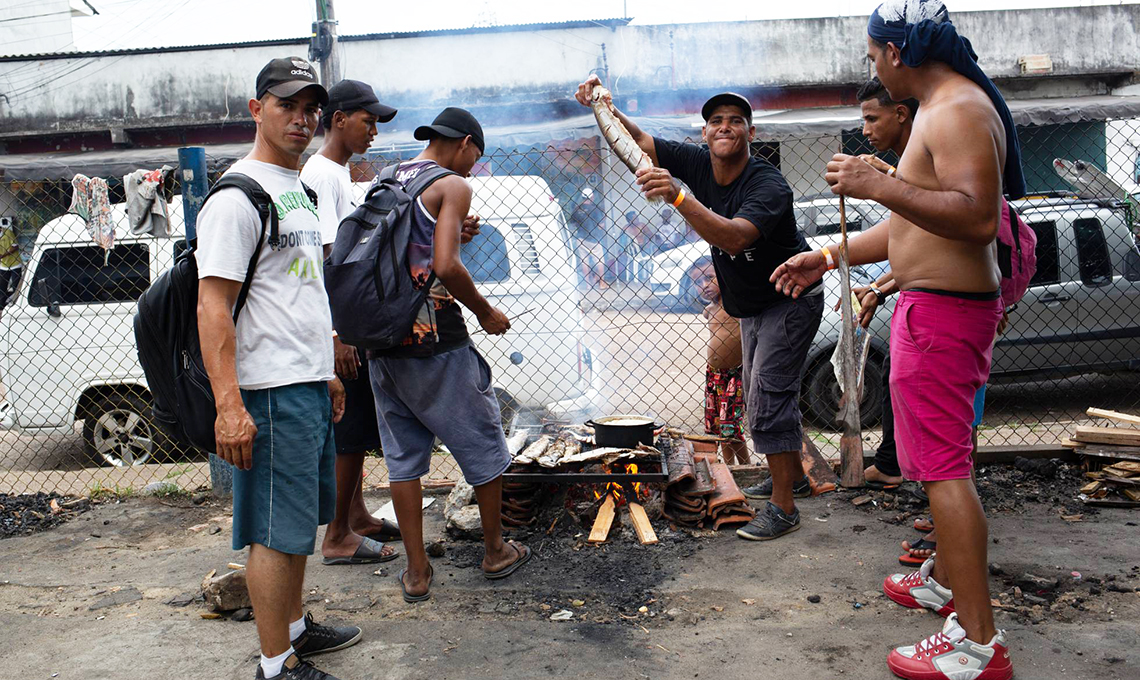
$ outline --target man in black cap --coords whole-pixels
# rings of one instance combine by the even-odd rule
[[[382,541],[399,538],[399,530],[392,522],[374,518],[368,511],[362,496],[363,466],[366,453],[380,448],[378,425],[367,366],[357,348],[340,342],[334,331],[333,341],[336,373],[346,386],[345,416],[335,425],[337,493],[336,516],[328,526],[321,547],[324,565],[370,564],[394,559],[398,555],[392,548],[381,545]],[[376,123],[392,121],[397,110],[380,103],[372,87],[360,81],[342,80],[329,90],[329,102],[322,110],[321,120],[325,130],[324,141],[319,151],[304,164],[300,179],[317,193],[323,243],[327,255],[335,238],[340,221],[354,210],[356,205],[348,162],[351,156],[366,153],[377,132]]]
[[[810,250],[794,219],[791,189],[776,167],[749,152],[755,133],[749,100],[735,93],[721,93],[709,99],[702,107],[704,147],[651,137],[619,111],[617,115],[655,167],[637,173],[637,182],[647,198],[661,198],[676,208],[702,239],[709,243],[725,310],[740,320],[743,355],[743,377],[747,418],[755,451],[767,457],[772,476],[764,483],[744,490],[750,498],[771,498],[753,521],[736,532],[743,539],[768,541],[801,528],[794,497],[811,493],[800,462],[802,435],[799,391],[808,351],[819,326],[823,307],[822,286],[818,283],[796,300],[786,298],[768,281],[774,269],[790,256]],[[593,88],[601,83],[595,75],[579,85],[575,98],[588,107]]]
[[[470,342],[460,305],[474,313],[485,332],[498,336],[510,329],[508,318],[481,295],[460,258],[460,245],[473,194],[465,178],[485,151],[482,127],[468,111],[448,107],[429,125],[416,128],[414,138],[430,142],[424,152],[395,168],[395,180],[405,184],[420,174],[442,168],[450,172],[435,180],[414,199],[408,257],[412,286],[431,286],[426,301],[404,343],[389,350],[368,352],[369,369],[376,401],[381,438],[391,484],[391,493],[409,563],[399,576],[405,602],[428,600],[433,572],[423,545],[421,476],[430,473],[433,443],[437,437],[448,449],[474,491],[479,507],[485,546],[482,568],[487,579],[506,578],[532,556],[529,547],[503,540],[501,522],[501,476],[510,463],[490,367]]]
[[[236,467],[233,478],[233,549],[250,548],[245,570],[260,642],[261,660],[254,677],[287,680],[330,680],[303,658],[348,647],[361,640],[361,630],[355,626],[336,628],[319,625],[303,612],[302,591],[306,557],[314,551],[317,527],[332,520],[335,504],[333,425],[343,415],[344,389],[334,373],[331,315],[320,271],[323,256],[317,212],[298,176],[301,157],[316,131],[320,107],[329,99],[307,60],[293,57],[273,60],[259,73],[249,109],[257,128],[253,150],[226,171],[253,179],[272,198],[279,223],[279,240],[272,244],[261,235],[263,224],[256,207],[239,188],[225,188],[209,198],[198,217],[197,260],[199,276],[198,320],[203,359],[217,407],[215,434],[218,455]],[[257,263],[236,325],[233,311],[251,262]]]

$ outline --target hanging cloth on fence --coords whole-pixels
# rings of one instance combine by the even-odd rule
[[[126,207],[130,232],[135,235],[148,234],[160,237],[171,237],[171,232],[165,186],[172,175],[173,168],[164,164],[160,169],[148,171],[140,169],[123,176],[126,198]]]
[[[72,180],[73,190],[72,203],[67,212],[77,215],[85,221],[89,235],[94,243],[105,250],[105,263],[114,244],[115,230],[108,194],[108,186],[104,179],[96,177],[90,178],[82,174],[76,174]]]
[[[1006,157],[1003,175],[1004,192],[1012,199],[1024,197],[1026,188],[1021,162],[1020,144],[1010,111],[998,89],[977,64],[977,56],[968,40],[958,34],[945,6],[940,0],[886,0],[872,13],[868,25],[868,36],[881,43],[893,43],[899,47],[901,61],[909,67],[917,67],[929,59],[946,63],[955,71],[974,82],[987,94],[994,106],[1005,130],[1006,140]]]

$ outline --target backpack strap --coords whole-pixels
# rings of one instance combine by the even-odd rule
[[[236,188],[242,191],[254,205],[261,219],[262,226],[258,241],[247,267],[246,277],[243,282],[234,308],[233,317],[235,324],[242,309],[246,303],[260,254],[262,241],[266,238],[267,226],[269,230],[269,244],[275,248],[279,243],[279,218],[273,200],[260,184],[249,176],[239,173],[226,173],[215,183],[203,201],[203,205],[215,194],[225,188]],[[307,193],[313,191],[306,186]]]
[[[436,181],[446,176],[459,174],[435,164],[434,164],[423,169],[406,184],[401,183],[405,193],[415,199]],[[402,164],[398,162],[384,168],[376,180],[377,184],[387,181],[396,181],[396,173]]]
[[[1022,250],[1020,238],[1020,220],[1014,211],[1008,201],[1006,201],[1006,207],[1008,214],[1011,229],[1011,233],[1014,241],[1016,252],[1019,271],[1022,269]]]

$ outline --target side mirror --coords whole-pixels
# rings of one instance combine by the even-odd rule
[[[61,313],[60,304],[58,300],[52,298],[52,294],[46,278],[42,278],[37,281],[37,292],[40,299],[46,301],[46,310],[49,315],[56,318],[61,317]]]

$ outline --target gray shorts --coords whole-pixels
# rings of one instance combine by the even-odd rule
[[[760,315],[740,319],[743,355],[743,377],[747,418],[756,454],[769,454],[800,450],[802,441],[802,417],[799,407],[800,388],[809,350],[821,322],[823,307],[823,295],[811,295],[782,302],[766,309]]]
[[[382,445],[391,483],[420,479],[430,471],[432,446],[436,437],[449,449],[470,485],[479,486],[494,480],[506,470],[510,463],[498,402],[493,390],[491,368],[474,347],[469,345],[431,357],[417,358],[378,357],[369,361]]]
[[[311,555],[314,551],[317,526],[329,523],[334,518],[336,495],[335,470],[335,447],[327,382],[314,382],[257,390],[241,390],[242,399],[257,428],[253,446],[252,468],[248,470],[235,469],[233,475],[233,549],[238,550],[255,543],[286,554]]]

